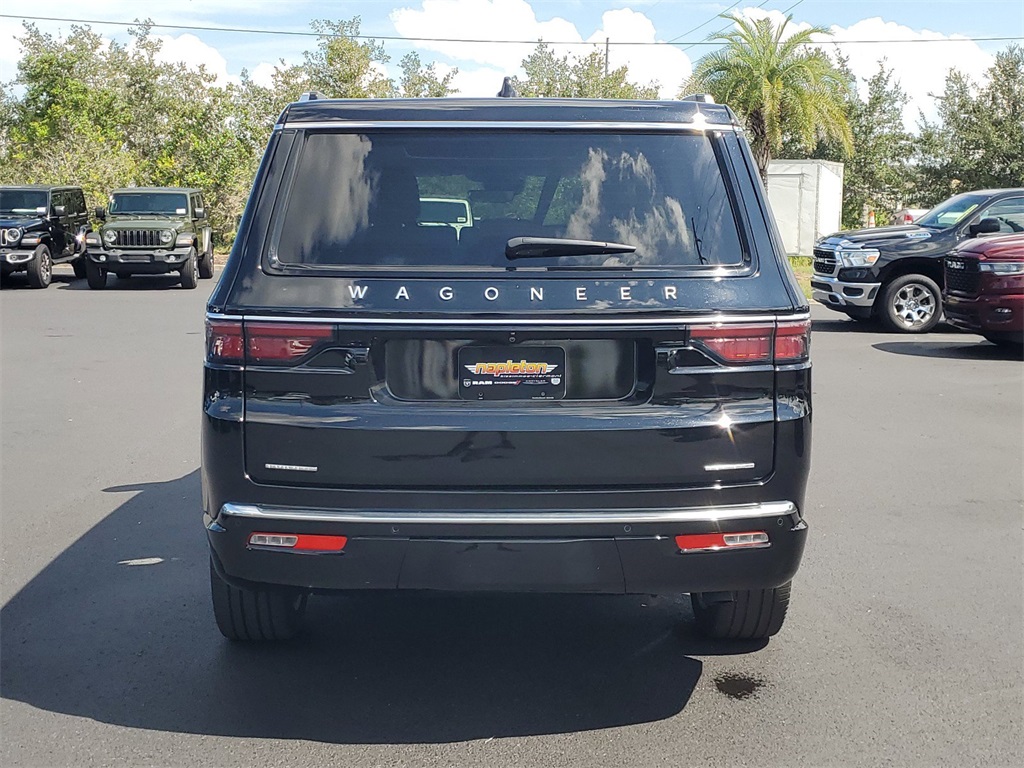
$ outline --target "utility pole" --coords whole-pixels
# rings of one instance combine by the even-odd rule
[[[607,78],[609,71],[609,45],[610,39],[606,37],[605,49],[604,66],[604,74]]]

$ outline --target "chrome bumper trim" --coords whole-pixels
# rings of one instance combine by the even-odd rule
[[[831,308],[839,308],[847,306],[864,307],[872,307],[879,287],[882,283],[865,283],[841,281],[835,277],[812,273],[811,277],[812,285],[812,299]],[[856,297],[846,296],[843,290],[848,287],[862,289],[862,294]],[[827,283],[830,287],[828,292],[814,287],[814,282]]]
[[[798,513],[797,506],[788,500],[755,504],[661,510],[557,511],[501,512],[426,512],[311,509],[230,503],[221,506],[220,514],[229,517],[242,517],[266,520],[314,521],[338,523],[507,525],[512,524],[615,524],[712,522],[763,517],[783,517]]]

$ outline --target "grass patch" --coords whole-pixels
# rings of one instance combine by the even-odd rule
[[[811,257],[803,256],[790,256],[789,260],[798,282],[808,300],[811,298],[811,290],[810,281],[813,270]]]

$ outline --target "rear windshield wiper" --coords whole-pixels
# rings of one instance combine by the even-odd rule
[[[636,251],[636,246],[628,244],[558,238],[538,237],[518,237],[508,240],[505,250],[506,258],[510,260],[530,258],[599,255],[632,253]]]

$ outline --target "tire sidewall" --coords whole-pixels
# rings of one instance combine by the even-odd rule
[[[181,271],[181,283],[184,288],[191,289],[197,287],[199,278],[198,265],[198,257],[196,249],[192,247]]]
[[[45,288],[49,286],[52,281],[52,273],[53,267],[52,256],[49,247],[45,244],[41,244],[34,250],[33,260],[30,264],[29,269],[30,286],[38,288]]]
[[[934,280],[923,274],[912,273],[898,276],[888,283],[883,290],[881,298],[883,303],[879,315],[890,330],[900,333],[916,334],[927,333],[934,329],[942,319],[942,301],[941,290]],[[907,286],[915,283],[926,289],[931,295],[935,308],[934,312],[927,322],[917,327],[909,327],[896,315],[894,301],[898,292]]]

